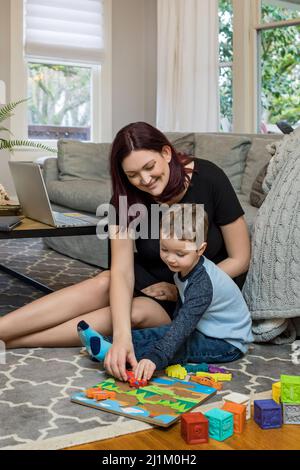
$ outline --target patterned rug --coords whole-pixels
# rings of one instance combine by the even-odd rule
[[[105,377],[105,372],[76,348],[56,349],[19,349],[6,352],[6,364],[0,363],[0,449],[59,449],[152,428],[149,424],[84,407],[70,402],[70,397],[74,392],[93,385]],[[24,272],[56,289],[78,282],[96,274],[99,270],[80,262],[63,256],[45,247],[40,239],[33,240],[18,240],[1,242],[0,251],[1,261]],[[250,394],[252,398],[269,395],[272,383],[278,380],[281,374],[297,374],[297,367],[292,361],[292,346],[253,345],[248,355],[242,359],[226,366],[233,372],[233,381],[225,384],[224,389],[211,399],[208,404],[200,408],[205,410],[219,402],[224,394],[232,391]],[[41,296],[36,290],[0,272],[0,316]]]

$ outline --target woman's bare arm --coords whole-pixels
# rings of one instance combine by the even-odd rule
[[[117,227],[111,227],[111,249],[110,292],[110,304],[112,316],[113,330],[113,345],[106,356],[104,365],[109,373],[122,380],[126,380],[126,361],[130,363],[133,368],[136,364],[136,360],[133,349],[131,333],[131,314],[134,284],[134,249],[133,240],[127,235],[123,233],[124,239],[122,239]]]
[[[229,224],[220,227],[222,232],[223,237],[228,255],[228,257],[217,265],[232,278],[236,277],[248,270],[250,259],[250,240],[247,225],[243,216]]]

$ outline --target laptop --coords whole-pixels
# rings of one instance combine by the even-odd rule
[[[8,162],[14,182],[17,195],[24,214],[27,217],[32,219],[57,228],[64,227],[91,226],[96,226],[99,221],[95,216],[95,218],[77,213],[73,216],[68,215],[58,212],[52,210],[41,169],[38,164],[31,162],[13,162]]]

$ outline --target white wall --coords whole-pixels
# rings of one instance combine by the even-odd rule
[[[10,0],[1,0],[0,5],[0,80],[3,80],[6,85],[6,102],[9,102],[10,90],[10,39],[11,35],[10,30]],[[7,162],[9,158],[9,153],[6,151],[0,150],[0,183],[4,185],[9,193],[13,195],[15,191],[10,174]],[[9,123],[7,120],[4,124],[5,127],[9,127]]]
[[[156,13],[157,0],[112,0],[112,126],[113,136],[122,127],[131,122],[143,120],[155,125],[156,121],[156,84],[157,80],[156,51],[157,24]]]

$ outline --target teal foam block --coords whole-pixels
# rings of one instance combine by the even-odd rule
[[[234,417],[232,413],[217,408],[213,408],[215,409],[210,410],[204,414],[209,421],[209,437],[218,441],[223,441],[228,438],[232,436],[234,431]]]

